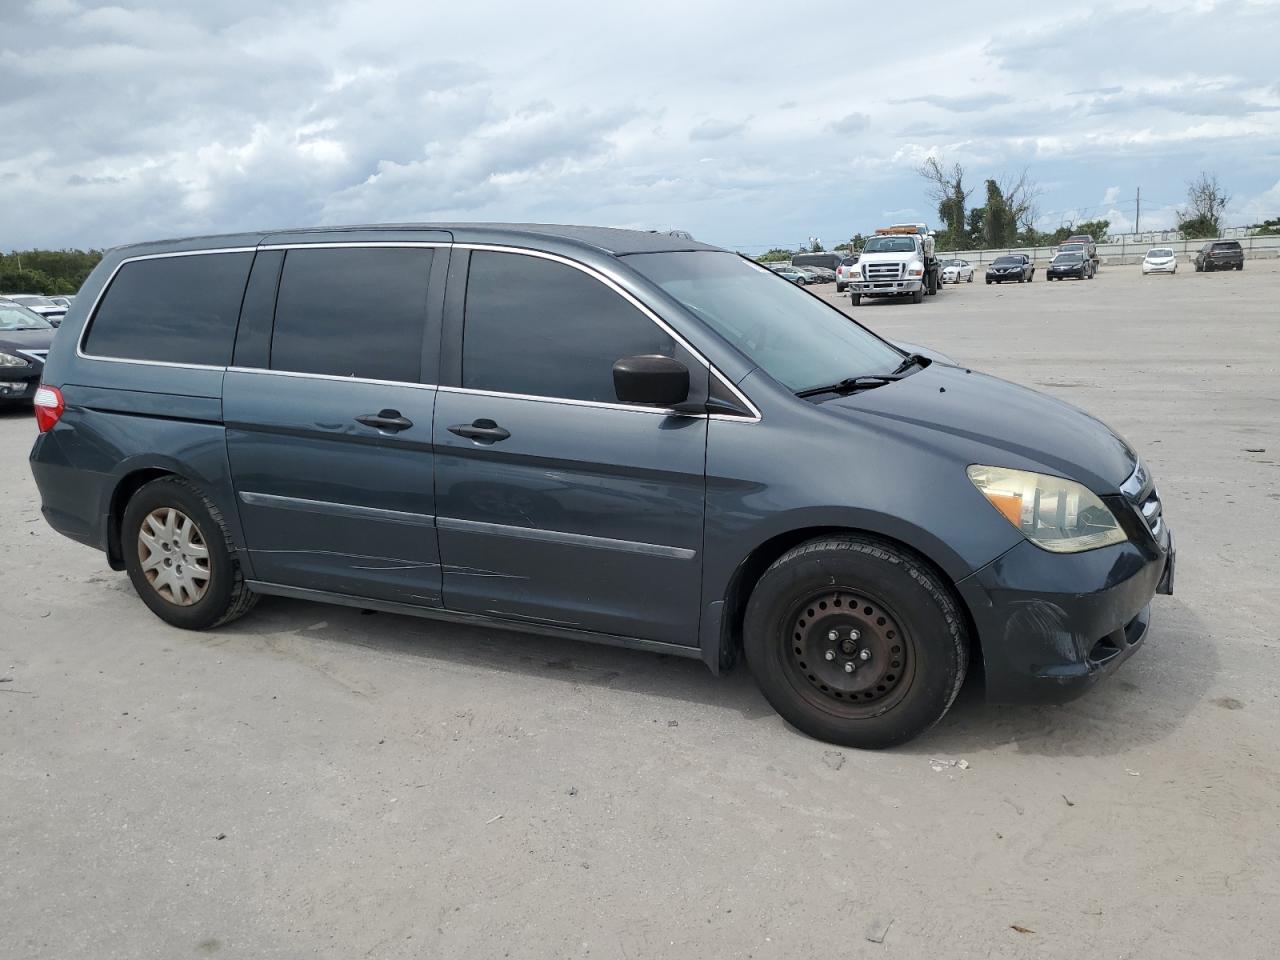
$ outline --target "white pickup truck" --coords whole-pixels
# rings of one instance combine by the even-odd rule
[[[935,255],[934,237],[925,224],[899,224],[877,230],[875,235],[864,244],[855,274],[850,281],[852,304],[858,305],[862,297],[897,296],[910,296],[913,303],[921,303],[925,294],[936,295],[940,288],[940,264]]]

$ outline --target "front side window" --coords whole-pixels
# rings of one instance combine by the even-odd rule
[[[240,305],[253,255],[250,251],[161,257],[125,263],[114,277],[89,326],[84,350],[92,356],[225,367],[230,362]]]
[[[793,391],[839,381],[847,377],[893,371],[903,359],[901,353],[834,308],[731,252],[707,252],[639,254],[626,257],[624,262],[651,280],[776,380]]]
[[[471,255],[466,295],[462,357],[462,386],[470,389],[584,401],[617,402],[613,382],[613,363],[624,357],[649,354],[676,355],[674,338],[613,290],[577,268],[555,261],[529,255],[478,251]]]
[[[417,382],[420,378],[428,283],[433,253],[431,248],[316,248],[288,250],[281,273],[270,350],[270,369],[286,371],[401,382]]]

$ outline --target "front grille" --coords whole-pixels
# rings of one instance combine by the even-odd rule
[[[864,270],[864,275],[867,280],[896,280],[901,278],[902,263],[876,263],[865,265]]]

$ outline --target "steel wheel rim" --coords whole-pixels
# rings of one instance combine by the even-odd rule
[[[190,606],[200,601],[207,594],[211,577],[209,549],[200,529],[190,517],[173,507],[160,507],[148,514],[140,525],[137,538],[137,549],[143,575],[159,596],[177,606]]]
[[[918,658],[914,642],[890,607],[863,591],[830,585],[793,604],[784,620],[782,659],[786,674],[799,695],[816,708],[844,718],[855,719],[880,715],[903,700],[913,682]]]

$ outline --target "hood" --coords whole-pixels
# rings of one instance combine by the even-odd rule
[[[1133,473],[1137,460],[1125,441],[1103,423],[1070,404],[995,377],[935,362],[914,375],[878,388],[827,401],[820,407],[834,416],[855,421],[868,428],[890,431],[920,445],[946,450],[956,459],[1041,472],[1075,479],[1099,493],[1113,492]]]
[[[919,259],[920,255],[917,251],[904,251],[902,252],[885,252],[863,253],[858,261],[857,268],[861,265],[886,262],[891,263],[899,263],[911,259]]]
[[[56,329],[40,329],[38,330],[0,330],[0,350],[18,349],[48,350],[51,346]]]

